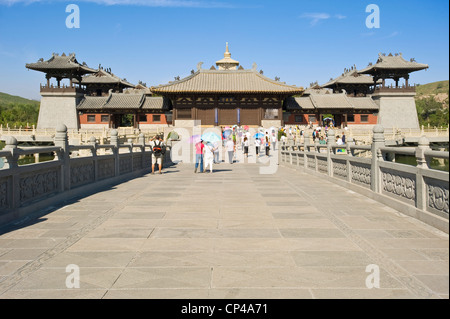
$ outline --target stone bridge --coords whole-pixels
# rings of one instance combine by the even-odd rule
[[[162,175],[149,175],[150,153],[145,143],[121,145],[112,136],[110,145],[69,146],[64,128],[59,130],[52,150],[59,156],[55,161],[19,167],[14,163],[21,152],[34,152],[16,149],[12,139],[0,155],[6,158],[8,167],[0,171],[1,215],[4,224],[0,229],[0,298],[79,298],[226,299],[391,298],[449,298],[448,173],[427,169],[427,157],[447,155],[427,149],[425,139],[416,150],[383,147],[382,129],[376,128],[372,146],[296,144],[284,145],[269,157],[263,155],[255,159],[238,157],[240,162],[215,164],[213,173],[194,174],[194,163],[166,163]],[[419,166],[413,168],[384,160],[384,155],[390,152],[416,153]],[[84,157],[70,158],[70,154],[83,150],[92,153]],[[357,149],[373,153],[371,157],[352,156]],[[270,174],[260,174],[270,165],[276,165]]]

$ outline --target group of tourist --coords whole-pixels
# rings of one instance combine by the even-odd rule
[[[255,152],[257,157],[261,156],[264,152],[265,156],[270,156],[270,150],[275,151],[278,140],[283,143],[288,139],[295,140],[296,137],[304,138],[304,130],[296,127],[269,128],[271,129],[258,128],[253,136],[248,127],[243,127],[235,126],[232,128],[222,128],[222,140],[212,142],[203,140],[199,140],[195,142],[195,149],[196,155],[194,173],[201,173],[206,172],[209,167],[209,172],[213,174],[213,164],[218,164],[222,162],[220,158],[220,147],[227,155],[228,163],[233,164],[236,154],[239,150],[243,152],[244,158],[248,158],[249,154],[249,150],[251,146],[255,146]],[[152,151],[152,175],[155,171],[155,163],[159,168],[159,173],[161,174],[163,154],[161,150],[163,145],[162,137],[158,135],[151,140]],[[319,144],[327,144],[328,136],[328,128],[317,127],[313,129],[312,138],[315,144],[317,139]],[[342,145],[346,144],[345,129],[341,135],[336,136],[336,145]]]
[[[275,151],[278,138],[278,130],[274,128],[270,130],[265,130],[260,127],[257,131],[258,133],[253,136],[249,129],[236,126],[228,131],[224,128],[222,130],[222,143],[217,142],[213,143],[204,140],[200,140],[195,144],[196,158],[194,172],[204,173],[208,168],[211,174],[213,171],[213,164],[218,164],[222,161],[219,159],[220,149],[221,146],[225,152],[229,164],[233,164],[237,152],[242,150],[244,158],[248,158],[250,147],[254,145],[257,158],[264,152],[265,156],[270,156],[271,145],[273,151]]]

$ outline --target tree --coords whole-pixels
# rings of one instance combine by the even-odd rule
[[[416,102],[416,106],[420,125],[429,125],[433,127],[448,126],[449,124],[449,116],[448,99],[444,105],[436,100],[433,96],[422,99],[418,99]],[[446,103],[447,107],[444,106]]]

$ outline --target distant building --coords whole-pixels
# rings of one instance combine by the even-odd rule
[[[419,128],[414,96],[416,88],[408,83],[410,73],[428,68],[428,65],[406,60],[399,54],[380,54],[376,63],[358,71],[355,66],[345,70],[343,74],[322,85],[315,84],[305,90],[301,87],[280,82],[279,78],[271,79],[263,75],[262,70],[258,71],[255,62],[251,69],[244,69],[238,61],[232,59],[227,42],[225,56],[209,69],[203,69],[201,61],[190,75],[181,79],[177,77],[173,82],[148,88],[143,82],[134,85],[112,73],[110,69],[93,69],[77,61],[74,54],[54,54],[47,62],[42,59],[35,63],[26,64],[26,68],[46,73],[47,84],[41,86],[42,98],[37,128],[54,128],[61,123],[72,129],[85,128],[115,128],[123,126],[130,126],[140,129],[171,125],[186,127],[197,125],[209,126],[246,125],[253,126],[310,125],[326,125],[331,122],[338,127],[380,124],[389,128]],[[385,80],[393,80],[395,85],[387,85]],[[51,78],[56,79],[56,85],[50,83]],[[402,77],[406,84],[398,85]],[[67,85],[61,84],[62,79],[68,81]]]
[[[115,75],[111,71],[100,68],[96,70],[89,68],[85,63],[79,64],[73,53],[68,56],[54,54],[48,61],[41,59],[36,63],[26,64],[26,68],[46,73],[47,85],[41,87],[41,102],[37,128],[56,128],[58,124],[63,123],[70,129],[89,128],[115,128],[123,126],[131,126],[137,128],[145,128],[157,125],[166,126],[171,123],[170,101],[162,97],[153,97],[149,89],[140,84],[136,86]],[[57,85],[50,84],[51,78],[56,78]],[[65,79],[69,81],[69,85],[62,85],[61,81]]]
[[[385,127],[408,128],[419,129],[419,123],[415,101],[416,87],[409,84],[409,79],[410,73],[426,69],[430,66],[425,64],[417,63],[413,58],[406,62],[401,53],[398,54],[379,54],[377,62],[359,71],[360,74],[372,75],[375,84],[381,79],[381,85],[376,86],[372,95],[372,99],[379,105],[378,123]],[[393,80],[395,85],[386,86],[386,80]],[[399,85],[399,81],[402,77],[405,81],[404,85]]]
[[[268,78],[258,71],[255,63],[251,69],[245,69],[240,65],[238,69],[239,62],[232,59],[227,44],[224,58],[216,62],[217,69],[213,66],[209,69],[202,69],[202,62],[198,64],[197,71],[186,77],[167,84],[151,87],[151,91],[171,100],[173,108],[173,118],[175,126],[190,126],[198,124],[210,126],[231,125],[278,126],[282,125],[283,104],[286,98],[303,93],[303,87],[293,86]]]

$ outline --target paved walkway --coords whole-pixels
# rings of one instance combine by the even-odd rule
[[[281,165],[275,175],[260,175],[257,164],[225,164],[215,165],[216,173],[193,174],[193,165],[181,164],[165,170],[163,175],[147,175],[81,199],[38,218],[23,220],[14,228],[0,232],[0,298],[275,298],[449,298],[449,243],[447,235],[372,200],[329,182]],[[75,283],[73,267],[65,271],[68,264],[79,267],[80,288],[67,288],[66,283]],[[380,268],[379,288],[367,288],[366,281],[373,284],[377,268],[365,268],[372,263]]]

